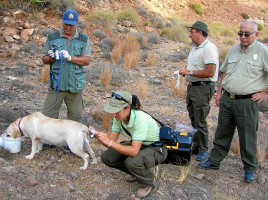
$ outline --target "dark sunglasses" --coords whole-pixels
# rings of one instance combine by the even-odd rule
[[[241,38],[244,34],[245,37],[248,37],[257,31],[249,32],[244,32],[240,31],[237,33]]]
[[[113,92],[111,96],[112,97],[113,97],[118,100],[121,101],[123,101],[127,103],[128,104],[130,104],[127,100],[120,95]]]

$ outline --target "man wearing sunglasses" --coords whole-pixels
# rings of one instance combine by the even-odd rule
[[[220,68],[221,73],[221,77],[216,99],[216,105],[220,107],[217,130],[216,130],[214,142],[213,141],[214,146],[207,161],[203,163],[199,163],[198,167],[205,169],[219,169],[220,163],[228,154],[231,144],[235,129],[237,129],[239,138],[241,158],[244,166],[244,181],[250,183],[254,181],[256,177],[257,163],[257,136],[259,112],[257,102],[266,99],[267,83],[268,59],[268,48],[263,44],[257,41],[258,33],[258,24],[252,20],[245,20],[240,25],[240,31],[237,33],[240,38],[240,43],[229,50],[228,54]]]
[[[187,99],[186,97],[187,108],[191,122],[192,126],[198,130],[193,137],[193,142],[192,153],[197,155],[196,160],[201,162],[206,160],[208,157],[208,127],[206,119],[209,113],[210,109],[210,101],[215,93],[215,83],[218,77],[219,59],[218,49],[213,43],[208,40],[208,28],[206,24],[201,21],[196,21],[189,29],[189,35],[194,45],[192,49],[189,54],[188,59],[187,67],[179,70],[179,73],[185,77],[187,82],[189,82],[187,89]]]
[[[143,198],[149,195],[152,190],[155,178],[152,168],[164,161],[167,156],[167,151],[166,146],[154,145],[154,142],[159,141],[159,128],[156,121],[148,114],[140,110],[141,106],[138,97],[125,91],[118,91],[112,94],[111,98],[104,107],[104,111],[113,115],[112,132],[108,135],[97,130],[95,134],[98,141],[109,149],[102,153],[101,159],[104,164],[110,167],[118,169],[130,175],[125,179],[130,182],[137,181],[140,185],[140,186],[137,192],[137,197]],[[121,134],[131,140],[121,143],[116,142]]]

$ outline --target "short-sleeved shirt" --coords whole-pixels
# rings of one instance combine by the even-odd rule
[[[201,45],[193,47],[189,54],[187,62],[187,69],[190,70],[195,70],[200,71],[206,69],[206,65],[210,64],[214,64],[216,68],[214,76],[211,78],[199,78],[191,76],[186,76],[186,80],[189,82],[204,81],[213,81],[213,82],[217,81],[218,77],[219,63],[219,55],[217,47],[211,42],[207,39],[201,44]]]
[[[82,56],[91,56],[91,48],[89,40],[87,40],[86,44],[84,50],[83,48]],[[65,39],[67,40],[65,40],[67,44],[66,46],[71,46],[73,39],[78,38],[79,38],[79,33],[76,29],[76,32],[71,40]],[[47,54],[48,50],[52,49],[51,48],[49,45],[49,43],[48,39],[47,39],[44,45],[43,52],[45,54]],[[63,33],[61,28],[60,33],[60,37],[63,38],[64,38]]]
[[[223,89],[231,93],[241,95],[245,95],[254,93],[262,91],[267,88],[267,82],[268,60],[268,47],[256,40],[247,48],[246,52],[243,52],[239,44],[231,48],[225,60],[221,66],[220,71],[226,74],[226,75],[222,82]]]
[[[130,119],[128,124],[123,123],[122,121],[122,125],[128,130],[132,137],[131,137],[126,133],[125,132],[121,126],[121,122],[117,121],[115,118],[113,119],[112,132],[114,132],[122,134],[133,141],[141,141],[145,145],[149,145],[153,143],[155,141],[159,141],[159,128],[156,121],[148,114],[142,111],[138,110],[131,110]]]

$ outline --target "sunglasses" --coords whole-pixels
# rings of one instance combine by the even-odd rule
[[[112,97],[113,97],[118,100],[121,101],[123,101],[127,103],[128,104],[130,104],[127,100],[120,95],[113,92],[111,96]]]
[[[241,38],[244,34],[245,37],[248,37],[257,31],[249,32],[244,32],[240,31],[237,33]]]

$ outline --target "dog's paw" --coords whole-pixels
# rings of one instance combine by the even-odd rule
[[[27,159],[33,159],[33,156],[32,155],[28,155],[24,157]]]

